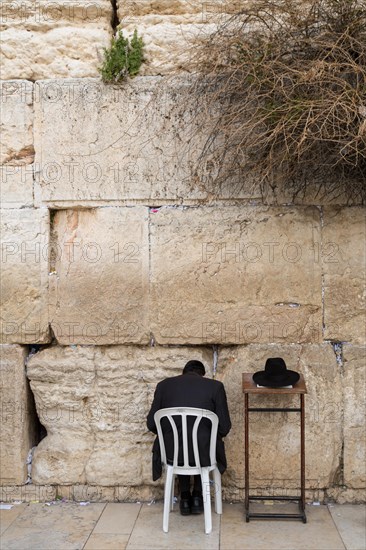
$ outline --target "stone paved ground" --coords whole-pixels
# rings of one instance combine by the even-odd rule
[[[148,550],[173,549],[242,550],[366,550],[365,518],[366,510],[364,505],[307,505],[307,525],[297,521],[251,521],[248,525],[244,520],[242,504],[225,504],[222,517],[213,514],[213,532],[205,536],[203,516],[181,517],[177,509],[171,513],[169,534],[162,531],[162,503],[91,503],[84,505],[74,502],[58,502],[50,505],[37,503],[15,505],[9,510],[1,510],[1,550],[75,550],[79,549],[92,550],[124,549],[129,550]]]

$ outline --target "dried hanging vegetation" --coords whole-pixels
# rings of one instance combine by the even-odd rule
[[[313,0],[306,2],[292,0],[257,1],[221,24],[215,33],[193,48],[194,55],[192,60],[199,76],[195,82],[193,91],[206,115],[210,113],[212,125],[207,142],[201,156],[202,163],[214,152],[220,163],[218,178],[225,178],[239,166],[248,163],[259,170],[262,178],[270,182],[295,182],[302,188],[311,177],[326,178],[338,188],[347,189],[349,198],[359,200],[365,193],[366,169],[366,1],[350,0]]]

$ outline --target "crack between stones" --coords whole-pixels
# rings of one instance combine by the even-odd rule
[[[324,225],[323,208],[321,207],[319,208],[320,214],[320,242],[319,249],[320,247],[319,253],[321,265],[320,264],[321,272],[321,293],[322,315],[322,321],[321,319],[322,327],[322,338],[324,341],[325,335],[325,277],[324,273],[322,257],[323,243],[323,229]]]
[[[85,485],[89,485],[89,482],[87,478],[87,473],[86,471],[96,447],[96,441],[97,437],[96,430],[93,419],[92,418],[90,424],[91,430],[90,435],[92,440],[90,449],[90,453],[85,461],[81,475],[81,483],[84,483]],[[93,357],[94,377],[92,383],[92,387],[87,398],[98,396],[98,369],[96,361],[96,350],[94,345],[93,353]]]
[[[32,424],[30,425],[31,435],[31,448],[29,449],[26,461],[28,472],[25,484],[32,484],[32,467],[34,452],[41,441],[48,435],[46,427],[42,423],[37,409],[35,395],[31,387],[30,380],[27,374],[27,366],[30,359],[35,355],[52,344],[30,344],[28,347],[28,353],[24,361],[25,374],[27,381],[27,392],[28,396],[27,407],[27,413],[32,420]]]
[[[34,109],[36,99],[35,94],[35,81],[32,81],[33,84],[32,89],[32,116],[33,114],[32,123],[32,131],[33,151],[32,174],[32,205],[35,206],[35,197],[36,177],[36,162],[35,164],[36,153],[34,145],[35,143],[35,107]]]
[[[337,470],[335,476],[334,481],[334,485],[339,487],[341,489],[345,489],[344,476],[344,411],[344,401],[345,397],[344,392],[344,385],[342,382],[342,394],[341,417],[341,439],[342,443]],[[344,376],[344,367],[343,346],[343,342],[333,342],[332,347],[335,354],[336,362],[340,370],[340,376],[342,380]]]
[[[148,310],[148,324],[151,328],[150,318],[151,306],[151,273],[152,261],[151,238],[151,226],[152,222],[151,217],[151,210],[155,211],[157,209],[153,207],[148,207],[147,213],[148,221],[147,227],[148,233],[147,237],[148,239],[148,301],[149,305]],[[155,337],[152,331],[150,329],[149,343],[150,347],[154,347],[156,342]]]
[[[213,378],[215,379],[216,377],[218,365],[218,353],[219,347],[218,345],[214,345],[212,346],[213,358]]]
[[[112,11],[111,20],[111,24],[113,31],[114,34],[116,34],[117,29],[120,23],[120,21],[118,17],[118,0],[111,0]]]

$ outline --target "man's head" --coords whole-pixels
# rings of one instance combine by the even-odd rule
[[[183,370],[183,374],[190,373],[188,372],[193,372],[203,376],[205,375],[205,368],[202,362],[197,360],[191,360],[186,363],[186,364]]]

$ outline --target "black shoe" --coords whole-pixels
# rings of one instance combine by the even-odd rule
[[[179,503],[180,509],[180,514],[185,516],[186,515],[190,515],[191,513],[191,508],[190,499],[188,498],[180,498],[180,505]]]
[[[204,509],[203,504],[203,500],[202,496],[192,496],[191,499],[191,513],[194,514],[200,514],[202,513]]]

